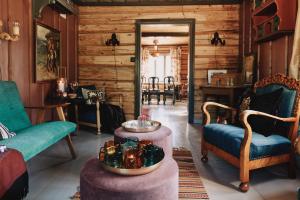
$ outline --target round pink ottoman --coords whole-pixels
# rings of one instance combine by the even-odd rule
[[[140,139],[138,140],[149,140],[153,141],[153,144],[163,148],[164,152],[166,157],[172,157],[172,131],[168,128],[164,126],[161,127],[161,128],[153,132],[143,133],[138,133],[128,132],[126,131],[121,127],[115,130],[114,139],[115,141],[119,141],[123,138],[132,137],[136,137]]]
[[[105,171],[99,164],[99,160],[95,159],[92,159],[88,161],[82,170],[80,176],[80,186],[81,200],[178,200],[178,177],[179,177],[177,164],[172,158],[163,159],[163,164],[156,170],[148,174],[139,176],[124,176],[118,175]]]

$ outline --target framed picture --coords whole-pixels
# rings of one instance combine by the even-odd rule
[[[208,70],[208,84],[211,84],[211,79],[214,74],[218,74],[222,73],[226,74],[227,72],[227,70],[221,70],[216,69],[212,70]]]
[[[42,24],[36,23],[35,32],[36,36],[35,47],[35,82],[41,82],[48,81],[57,79],[59,77],[60,65],[60,32],[57,30]]]
[[[245,55],[243,61],[243,67],[244,81],[246,84],[250,84],[254,82],[252,81],[255,81],[255,73],[254,75],[255,67],[256,58],[255,54],[247,54],[249,55]]]

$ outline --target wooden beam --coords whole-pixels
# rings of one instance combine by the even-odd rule
[[[188,31],[187,33],[185,32],[143,32],[142,35],[142,37],[188,37],[189,35]]]
[[[121,1],[123,2],[113,2],[113,0],[109,2],[105,2],[88,0],[71,0],[75,3],[81,6],[160,6],[181,5],[214,5],[235,4],[240,4],[242,0],[175,0],[177,1],[171,0],[162,0],[158,2],[157,0],[140,1],[132,2],[133,1],[129,2],[126,0]]]

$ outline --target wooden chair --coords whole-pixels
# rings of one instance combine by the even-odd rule
[[[164,84],[163,101],[164,105],[165,105],[166,100],[168,96],[171,96],[172,98],[172,104],[175,105],[176,96],[175,95],[175,88],[174,77],[172,76],[168,76],[164,78]]]
[[[278,74],[272,77],[266,78],[258,82],[254,86],[254,91],[258,94],[268,93],[280,88],[284,88],[279,105],[279,111],[278,116],[276,116],[261,112],[252,110],[246,110],[240,114],[239,118],[242,123],[244,128],[236,127],[232,125],[216,124],[210,123],[211,119],[210,115],[207,109],[210,106],[216,106],[230,111],[235,113],[236,109],[218,103],[210,102],[205,102],[202,109],[205,116],[203,132],[201,144],[202,162],[208,162],[207,156],[209,151],[222,158],[240,169],[240,177],[241,183],[239,187],[241,191],[246,192],[249,188],[249,172],[252,170],[282,163],[289,163],[289,177],[295,177],[295,166],[294,143],[297,136],[299,119],[299,110],[300,84],[297,80]],[[278,120],[278,123],[282,123],[288,132],[286,136],[280,135],[273,135],[266,137],[258,133],[253,132],[248,120],[249,116],[253,115],[266,117]]]
[[[151,101],[153,95],[156,96],[157,100],[157,104],[159,104],[160,100],[160,95],[159,82],[159,78],[157,77],[149,77],[148,80],[148,105],[150,105]]]
[[[148,100],[148,88],[146,82],[146,77],[144,76],[141,77],[141,82],[142,96],[142,104],[144,104],[144,102],[147,98]]]

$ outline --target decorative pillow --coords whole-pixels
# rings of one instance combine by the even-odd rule
[[[281,87],[280,89],[273,91],[273,92],[260,95],[255,95],[251,98],[250,105],[250,109],[266,113],[277,116],[279,112],[279,106],[283,90]],[[274,133],[274,129],[276,126],[277,120],[268,117],[251,115],[253,116],[249,116],[249,120],[248,120],[251,126],[253,131],[260,133],[267,137]]]
[[[104,90],[91,90],[87,92],[88,99],[87,99],[86,103],[89,104],[95,104],[97,100],[100,101],[105,101],[105,94]]]
[[[9,131],[8,128],[1,123],[0,124],[0,140],[2,140],[10,138],[16,136],[16,133],[12,132]]]

